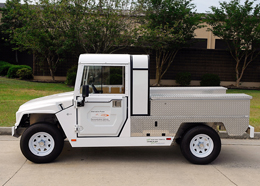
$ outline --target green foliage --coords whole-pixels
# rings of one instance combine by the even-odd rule
[[[18,70],[24,68],[28,68],[26,69],[32,70],[30,66],[24,65],[14,65],[10,67],[7,73],[7,77],[10,78],[18,78],[17,73]]]
[[[65,84],[72,86],[76,85],[75,84],[76,77],[77,71],[77,66],[74,66],[70,68],[67,72]]]
[[[63,32],[59,28],[62,24],[62,16],[60,8],[57,3],[50,1],[46,0],[41,0],[36,2],[36,6],[29,5],[30,1],[25,1],[23,8],[24,13],[22,19],[27,20],[23,27],[15,29],[14,34],[14,42],[19,46],[15,49],[24,50],[28,50],[38,55],[39,59],[43,59],[43,61],[47,63],[53,80],[55,75],[56,70],[59,63],[63,59],[62,56],[66,50],[64,44],[66,43],[66,39]]]
[[[65,56],[68,52],[74,54],[78,55],[83,52],[88,53],[111,53],[123,47],[131,45],[133,32],[132,20],[131,16],[125,16],[126,10],[130,15],[131,3],[127,0],[103,0],[98,3],[93,0],[67,0],[63,1],[41,0],[37,0],[34,7],[30,5],[31,1],[29,0],[25,0],[23,5],[19,6],[13,6],[13,11],[22,12],[18,20],[24,20],[22,27],[15,27],[11,40],[17,45],[16,50],[28,50],[37,55],[38,59],[42,59],[42,62],[47,63],[51,75],[54,81],[55,73],[60,63],[65,60]],[[19,0],[11,0],[15,2]]]
[[[14,66],[11,64],[7,64],[9,63],[6,64],[1,66],[0,64],[0,76],[6,76],[8,71],[11,66]]]
[[[13,35],[16,28],[20,28],[24,25],[25,19],[23,19],[24,15],[24,5],[20,3],[22,2],[19,0],[7,0],[5,4],[5,7],[1,8],[0,9],[1,13],[2,13],[0,29],[0,32],[3,34],[1,39],[3,39],[4,40],[6,45],[8,45],[12,47],[15,47],[13,40]]]
[[[16,75],[21,79],[33,79],[33,74],[31,69],[27,68],[22,68],[18,70],[17,69]]]
[[[236,65],[235,66],[237,86],[238,86],[246,68],[260,53],[259,51],[256,51],[256,47],[258,47],[260,43],[260,24],[259,26],[260,18],[260,4],[253,5],[254,1],[246,0],[242,6],[239,0],[231,0],[229,3],[225,2],[220,3],[220,7],[211,7],[212,13],[207,14],[206,19],[207,23],[212,26],[208,30],[212,31],[215,36],[217,36],[226,41],[230,52],[235,61]]]
[[[201,86],[220,86],[220,79],[218,75],[214,74],[206,74],[202,76],[202,79],[200,83]]]
[[[195,5],[191,3],[191,0],[184,1],[182,0],[148,0],[146,1],[141,1],[139,4],[142,10],[144,15],[144,19],[141,23],[141,25],[136,31],[139,35],[137,45],[144,47],[144,46],[152,52],[155,51],[156,53],[156,78],[157,84],[159,84],[163,76],[169,68],[173,61],[178,51],[182,48],[189,45],[191,40],[194,36],[194,30],[201,27],[200,25],[201,15],[197,14],[193,9],[195,9]]]
[[[125,0],[110,0],[94,1],[84,0],[80,1],[76,0],[69,1],[64,1],[60,4],[64,7],[64,12],[68,12],[70,13],[63,16],[63,22],[69,25],[69,29],[65,28],[65,30],[69,40],[67,42],[76,47],[75,51],[83,50],[86,53],[112,53],[121,48],[127,46],[131,45],[133,41],[132,37],[133,33],[133,24],[132,26],[133,18],[129,15],[131,15],[131,1]],[[125,16],[127,11],[128,16]]]
[[[176,77],[176,83],[180,84],[182,86],[186,86],[190,85],[191,79],[191,74],[188,72],[181,72],[177,74]]]
[[[11,63],[9,63],[4,61],[0,61],[0,66],[7,65]]]
[[[168,32],[173,38],[165,42],[167,43],[166,48],[171,49],[178,49],[189,45],[189,41],[195,36],[194,32],[199,26],[201,16],[193,11],[195,7],[191,0],[159,0],[161,1],[155,0],[149,0],[147,4],[148,10],[146,15],[148,20],[148,27],[152,29],[160,29],[164,33],[164,37],[168,37]]]
[[[6,76],[7,74],[8,69],[12,66],[10,63],[4,61],[0,61],[0,76]]]

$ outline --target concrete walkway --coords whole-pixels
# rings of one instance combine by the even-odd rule
[[[206,165],[194,165],[189,163],[182,155],[178,146],[168,147],[142,147],[102,148],[71,148],[69,143],[66,142],[62,153],[55,162],[47,164],[35,164],[25,159],[19,149],[19,139],[8,136],[0,135],[0,185],[12,186],[13,185],[25,186],[36,185],[82,185],[93,186],[97,185],[104,186],[110,185],[114,186],[153,185],[157,186],[160,185],[166,186],[183,185],[204,186],[213,185],[221,186],[237,185],[241,186],[256,185],[260,185],[260,140],[248,140],[222,139],[222,150],[218,158],[212,164]]]

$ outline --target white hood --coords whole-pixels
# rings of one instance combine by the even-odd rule
[[[64,93],[56,94],[39,98],[34,99],[27,102],[20,106],[19,110],[17,111],[33,110],[46,107],[46,106],[48,107],[51,105],[56,105],[62,104],[63,109],[64,108],[66,108],[72,105],[73,93],[74,92],[68,92]],[[59,108],[57,108],[53,110],[55,110],[59,111]]]
[[[20,106],[20,107],[16,114],[16,123],[20,123],[19,122],[21,118],[24,114],[39,113],[47,113],[54,114],[73,105],[73,92],[65,92],[67,93],[62,93],[48,96],[31,100],[27,102]]]

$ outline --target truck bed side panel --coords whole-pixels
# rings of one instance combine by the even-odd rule
[[[250,103],[251,96],[248,96],[244,94],[215,94],[207,95],[203,94],[203,95],[169,95],[164,97],[160,96],[151,97],[151,116],[135,116],[131,117],[131,136],[148,136],[146,135],[155,136],[174,136],[182,123],[223,123],[229,135],[241,135],[245,132],[249,125]]]

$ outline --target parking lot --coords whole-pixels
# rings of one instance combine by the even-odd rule
[[[19,140],[10,136],[0,136],[0,185],[4,185],[8,186],[13,185],[89,185],[114,185],[172,185],[220,185],[224,186],[229,185],[260,185],[260,140],[244,140],[222,139],[222,150],[218,158],[212,164],[206,165],[194,165],[189,163],[182,155],[178,146],[168,147],[137,147],[107,148],[71,148],[70,144],[66,142],[62,153],[55,162],[47,164],[35,164],[25,159],[20,151],[19,144]]]

